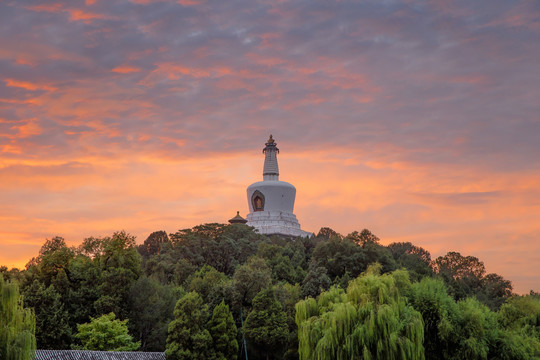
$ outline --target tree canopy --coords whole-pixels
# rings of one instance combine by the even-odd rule
[[[451,252],[432,260],[428,251],[411,243],[395,243],[385,246],[378,236],[366,229],[344,236],[329,228],[322,228],[315,237],[293,239],[259,234],[247,225],[204,224],[167,235],[164,231],[152,232],[142,244],[137,245],[134,237],[123,230],[104,237],[88,237],[78,246],[70,246],[61,236],[47,239],[38,254],[21,270],[0,266],[5,288],[19,282],[21,295],[15,308],[29,319],[35,314],[35,334],[38,349],[69,349],[74,346],[82,347],[79,328],[115,313],[116,317],[108,322],[121,322],[122,334],[132,336],[132,343],[140,343],[140,351],[167,351],[170,357],[202,359],[244,358],[247,351],[250,360],[271,358],[298,359],[356,356],[379,358],[416,358],[441,359],[475,358],[480,359],[530,359],[540,357],[539,312],[540,296],[533,292],[527,296],[513,295],[511,282],[499,275],[487,273],[484,264],[477,257]]]
[[[130,351],[137,350],[140,346],[140,342],[133,342],[132,336],[128,334],[127,320],[122,321],[117,319],[114,313],[110,313],[93,319],[88,323],[78,325],[78,332],[75,336],[80,340],[82,350],[113,351]]]

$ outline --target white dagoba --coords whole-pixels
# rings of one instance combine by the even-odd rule
[[[250,212],[247,216],[247,225],[255,227],[262,234],[270,235],[275,234],[289,236],[300,236],[304,237],[313,235],[312,233],[301,230],[300,225],[296,217],[293,213],[296,191],[295,187],[292,184],[279,180],[279,172],[277,158],[278,148],[271,134],[264,150],[265,158],[263,173],[263,180],[250,185],[247,189],[247,198]]]

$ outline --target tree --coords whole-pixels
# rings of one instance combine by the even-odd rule
[[[99,264],[101,272],[101,283],[99,286],[100,297],[94,304],[98,312],[103,313],[113,312],[121,318],[126,318],[128,315],[128,310],[123,304],[129,303],[129,295],[132,284],[137,280],[141,273],[141,257],[136,248],[135,241],[135,237],[122,231],[114,233],[112,237],[103,238],[97,246],[99,250],[94,260]]]
[[[512,287],[511,283],[499,275],[495,274],[491,274],[485,275],[485,268],[483,263],[478,258],[471,256],[463,256],[457,252],[450,252],[443,257],[438,257],[435,261],[433,266],[436,273],[445,281],[448,286],[450,294],[457,300],[464,299],[468,297],[474,296],[488,306],[493,310],[497,310],[505,300],[511,296]]]
[[[497,274],[488,274],[481,279],[481,287],[476,294],[477,299],[487,306],[493,311],[497,311],[506,300],[512,296],[512,285],[510,281]]]
[[[23,273],[17,268],[13,268],[9,270],[6,266],[0,266],[0,276],[4,277],[5,281],[21,281],[22,279],[22,275]]]
[[[532,335],[523,330],[527,328],[523,323],[514,327],[516,319],[530,318],[536,323],[536,316],[540,315],[540,303],[538,303],[538,310],[536,315],[533,307],[527,306],[516,312],[515,304],[510,301],[502,307],[498,315],[493,312],[474,298],[469,298],[456,302],[447,292],[446,284],[440,279],[424,278],[419,283],[413,284],[410,296],[412,305],[422,314],[424,325],[425,338],[424,342],[426,358],[431,359],[524,359],[531,359],[540,354],[540,342]]]
[[[169,322],[173,319],[173,312],[177,299],[179,298],[178,293],[184,290],[168,285],[163,285],[153,278],[144,276],[138,279],[132,286],[130,293],[130,301],[129,328],[131,332],[141,343],[141,351],[164,351],[166,346],[167,330]]]
[[[77,333],[77,324],[87,323],[91,317],[97,317],[103,313],[97,313],[94,304],[100,298],[101,270],[97,261],[93,261],[91,257],[82,254],[78,248],[77,253],[78,253],[70,264],[70,270],[71,290],[68,296],[63,296],[62,301],[64,305],[64,309],[68,312],[72,337]],[[74,342],[73,338],[70,342]]]
[[[494,353],[497,354],[508,354],[507,358],[499,355],[501,359],[521,359],[540,358],[540,298],[531,291],[531,295],[521,296],[515,296],[509,299],[506,303],[502,305],[497,315],[498,322],[504,333],[499,337],[498,347]]]
[[[409,242],[399,242],[388,245],[388,248],[391,252],[394,259],[399,267],[403,267],[407,269],[413,281],[420,281],[421,278],[432,275],[433,271],[431,267],[431,256],[428,251]]]
[[[137,350],[140,346],[140,342],[133,342],[132,337],[128,334],[127,319],[122,321],[117,319],[114,313],[110,313],[97,318],[91,318],[90,323],[81,324],[77,326],[78,332],[76,336],[82,344],[82,349],[86,350],[109,351],[132,351]]]
[[[169,324],[166,351],[166,356],[168,360],[204,360],[213,358],[216,354],[213,350],[213,341],[209,331],[206,329],[208,318],[208,307],[203,301],[199,294],[195,292],[190,292],[180,299],[177,303],[174,310],[174,320]]]
[[[386,247],[381,245],[374,241],[366,241],[363,246],[364,253],[366,258],[367,264],[379,263],[382,267],[381,269],[383,273],[389,272],[394,270],[398,267],[392,255],[390,250]]]
[[[481,280],[485,273],[485,268],[483,263],[478,258],[471,256],[463,256],[458,252],[448,252],[445,256],[441,256],[436,259],[434,263],[434,271],[442,277],[448,285],[451,293],[457,301],[473,294],[475,289],[479,288],[481,284]]]
[[[155,231],[149,235],[147,239],[142,244],[137,247],[139,252],[143,257],[147,258],[152,255],[158,255],[161,251],[164,244],[170,243],[169,237],[165,231]]]
[[[72,341],[71,336],[72,332],[69,323],[69,313],[64,307],[61,296],[56,290],[53,285],[46,287],[38,280],[34,280],[32,284],[24,290],[24,305],[33,308],[36,318],[36,337],[37,347],[44,350],[49,349],[68,349]]]
[[[271,270],[266,261],[259,257],[251,257],[246,264],[239,266],[235,272],[233,277],[235,294],[240,305],[250,307],[253,299],[261,290],[268,287],[271,281]]]
[[[184,229],[170,235],[171,240],[174,245],[173,250],[173,256],[178,262],[181,258],[197,267],[208,265],[228,275],[232,275],[238,265],[244,263],[249,257],[254,255],[260,242],[269,241],[265,236],[255,233],[252,228],[244,225],[233,224],[229,225],[219,224],[204,224],[188,229]]]
[[[4,282],[3,276],[0,275],[0,359],[7,360],[32,360],[36,349],[35,330],[35,318],[32,310],[24,308],[17,283]]]
[[[297,302],[301,299],[300,295],[301,291],[299,284],[292,285],[287,283],[280,283],[273,286],[274,292],[277,300],[282,306],[282,308],[287,317],[287,323],[289,331],[289,338],[287,344],[287,349],[283,356],[283,360],[289,360],[298,359],[298,329],[295,320],[296,311],[295,306]]]
[[[61,276],[67,272],[69,272],[69,266],[74,257],[74,250],[68,247],[64,239],[58,236],[51,239],[47,239],[45,243],[41,248],[37,260],[40,280],[48,286],[52,283],[57,276]]]
[[[458,346],[458,338],[456,326],[457,319],[459,316],[459,310],[453,298],[447,292],[447,288],[444,282],[440,279],[434,279],[425,277],[418,283],[412,284],[412,290],[410,296],[412,305],[422,315],[424,326],[424,344],[426,359],[447,359],[451,358],[452,354]]]
[[[202,297],[204,302],[212,308],[218,305],[225,296],[225,290],[230,280],[225,274],[220,272],[208,265],[204,265],[203,267],[188,278],[186,282],[188,291],[195,291]]]
[[[253,307],[252,312],[248,315],[245,325],[245,337],[251,342],[265,355],[267,360],[282,352],[288,341],[289,331],[287,323],[287,315],[282,309],[281,305],[276,299],[273,289],[269,288],[259,292],[253,300]]]
[[[379,275],[381,265],[369,267],[367,272],[350,282],[346,292],[336,287],[322,293],[317,299],[309,298],[296,304],[296,322],[298,326],[300,359],[387,359],[424,359],[424,350],[423,346],[424,332],[421,314],[407,304],[402,294],[410,291],[410,284],[406,271],[400,270],[390,274]]]
[[[352,232],[352,233],[347,235],[346,238],[354,242],[363,247],[367,244],[369,243],[378,244],[380,240],[377,236],[372,233],[368,229],[364,229],[359,233],[356,231]]]
[[[322,267],[323,266],[312,265],[302,283],[302,297],[304,298],[310,296],[314,298],[319,295],[323,291],[328,290],[332,283],[330,279],[327,274],[326,268]]]
[[[275,281],[285,281],[292,284],[301,281],[303,277],[299,278],[297,271],[293,266],[291,259],[283,254],[286,249],[285,246],[281,246],[274,244],[261,243],[257,251],[257,255],[262,258],[266,259],[272,270],[272,276]],[[303,269],[299,271],[303,274]]]
[[[455,327],[458,338],[458,345],[453,352],[453,358],[462,359],[488,359],[490,350],[497,338],[498,332],[496,314],[492,312],[484,305],[474,298],[467,298],[457,303],[459,311],[459,316],[456,320]]]
[[[337,238],[341,239],[344,237],[343,236],[332,229],[328,227],[322,227],[316,236],[318,238],[323,238],[327,240],[331,238]]]
[[[366,270],[367,264],[367,259],[364,249],[350,239],[331,238],[327,241],[324,241],[317,244],[313,252],[312,263],[325,267],[331,280],[342,276],[347,272],[354,277],[358,276],[361,272]]]
[[[233,360],[237,359],[239,347],[237,339],[237,329],[232,314],[229,310],[228,304],[227,306],[222,299],[222,302],[214,308],[212,317],[208,324],[208,329],[212,338],[215,352],[217,360]]]

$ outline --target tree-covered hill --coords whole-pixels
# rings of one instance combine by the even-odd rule
[[[512,295],[511,282],[496,274],[487,274],[484,265],[479,259],[453,252],[433,260],[428,251],[409,243],[395,243],[385,246],[368,229],[342,236],[329,228],[322,228],[315,237],[295,239],[260,235],[246,225],[204,224],[170,234],[160,231],[154,232],[139,246],[134,237],[124,232],[101,238],[86,238],[79,247],[68,247],[61,236],[46,240],[39,253],[23,270],[0,268],[6,284],[18,283],[24,307],[35,312],[35,335],[38,349],[107,349],[107,344],[100,343],[99,338],[115,338],[115,347],[153,351],[166,351],[168,359],[233,359],[248,353],[250,359],[349,359],[353,358],[402,359],[531,359],[540,357],[540,297],[535,293],[525,296]]]

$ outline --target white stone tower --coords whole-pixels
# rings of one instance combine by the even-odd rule
[[[290,236],[312,236],[313,234],[302,230],[296,217],[293,213],[296,191],[295,187],[289,183],[279,180],[279,171],[277,159],[278,148],[271,134],[264,150],[265,158],[263,173],[263,181],[257,182],[251,185],[247,189],[247,198],[250,212],[247,216],[247,225],[255,227],[260,233],[269,235],[276,234]]]

